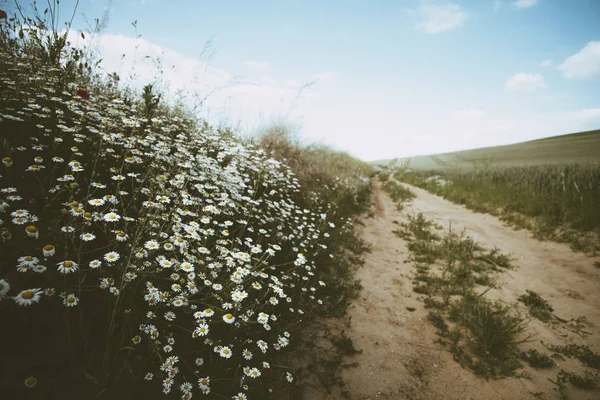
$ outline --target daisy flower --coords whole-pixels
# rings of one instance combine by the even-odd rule
[[[126,233],[121,231],[117,231],[116,234],[116,240],[120,242],[124,242],[127,241],[128,237],[129,237]]]
[[[294,382],[293,381],[293,375],[291,373],[287,372],[286,373],[286,380],[290,383]]]
[[[195,329],[193,333],[193,337],[204,336],[208,335],[209,329],[208,325],[203,323],[204,324],[201,324]]]
[[[210,377],[203,377],[205,378],[201,378],[198,380],[198,384],[200,388],[205,388],[209,386],[210,382]],[[200,365],[202,365],[201,363]]]
[[[268,346],[266,342],[262,340],[258,340],[260,341],[257,341],[257,345],[263,353],[266,353]]]
[[[34,388],[37,384],[37,380],[35,377],[29,376],[31,377],[26,378],[24,382],[25,386],[28,388]]]
[[[109,212],[103,216],[103,218],[106,222],[110,222],[115,223],[113,222],[118,222],[121,218],[119,215],[114,212]]]
[[[43,247],[43,253],[44,257],[50,257],[55,255],[55,246],[51,244],[48,244]]]
[[[219,351],[220,356],[227,359],[231,357],[232,356],[232,352],[230,348],[226,346],[224,347],[222,347]]]
[[[61,262],[57,264],[58,266],[58,271],[63,274],[68,274],[77,271],[78,267],[78,264],[73,261],[69,260],[67,260]]]
[[[88,204],[98,207],[101,206],[105,204],[105,200],[102,198],[98,198],[96,199],[92,199],[88,200]]]
[[[28,306],[34,303],[38,303],[40,299],[43,292],[41,289],[37,288],[35,289],[30,289],[22,291],[18,295],[13,298],[17,305],[22,306]]]
[[[244,393],[240,392],[238,394],[233,396],[232,399],[235,400],[247,400],[247,396]]]
[[[32,225],[28,225],[25,230],[28,237],[37,239],[39,237],[39,233],[38,229],[34,226]]]
[[[46,271],[48,269],[43,265],[39,265],[39,264],[32,267],[31,266],[31,270],[37,273],[42,273]]]
[[[244,349],[242,353],[243,357],[247,360],[251,360],[253,356],[252,352],[247,349]]]
[[[235,321],[235,317],[230,313],[226,314],[222,317],[223,321],[227,323],[227,324],[231,324]]]
[[[176,314],[171,311],[169,311],[165,313],[164,318],[168,321],[172,321],[176,318]]]
[[[97,237],[93,234],[91,233],[85,233],[80,235],[80,239],[86,242],[88,242],[93,240]]]
[[[89,262],[89,267],[93,269],[96,269],[100,267],[101,265],[101,261],[96,259]]]
[[[66,307],[75,307],[78,303],[79,299],[73,294],[69,294],[64,298],[63,303]]]
[[[250,370],[250,374],[249,375],[250,377],[255,379],[261,376],[261,372],[255,367]]]
[[[116,252],[112,251],[105,254],[104,257],[105,260],[110,263],[113,263],[119,260],[120,259],[120,255]]]
[[[0,297],[4,297],[8,292],[10,290],[10,286],[8,282],[4,279],[0,279]]]
[[[36,257],[30,256],[23,256],[18,259],[19,265],[27,266],[28,267],[32,267],[38,264],[40,260]]]

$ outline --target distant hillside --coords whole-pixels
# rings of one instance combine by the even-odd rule
[[[590,131],[557,136],[508,145],[490,147],[447,153],[410,157],[409,168],[421,170],[430,169],[465,168],[473,168],[473,161],[490,158],[493,166],[512,166],[535,165],[553,163],[587,162],[591,161],[600,162],[600,130]],[[371,162],[378,165],[388,165],[400,159],[390,159]]]

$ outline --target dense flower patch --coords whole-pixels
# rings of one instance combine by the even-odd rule
[[[30,48],[35,43],[3,31],[0,55],[0,288],[0,312],[11,325],[5,330],[12,345],[3,361],[14,366],[1,383],[8,388],[57,393],[110,393],[167,394],[186,399],[203,395],[247,399],[279,383],[294,382],[293,371],[272,364],[276,354],[292,343],[294,330],[320,307],[326,307],[329,295],[319,267],[336,257],[331,250],[340,231],[349,231],[350,220],[338,216],[333,205],[321,200],[315,193],[306,194],[291,169],[257,149],[168,108],[147,119],[139,100],[122,94],[83,74],[76,79],[65,79],[65,59],[51,65]],[[299,199],[310,199],[310,210],[299,205]],[[44,340],[35,339],[43,328]],[[336,185],[351,185],[341,179]]]

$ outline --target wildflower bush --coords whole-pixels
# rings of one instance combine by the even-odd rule
[[[155,398],[161,394],[188,399],[194,395],[232,399],[265,398],[273,387],[294,381],[293,371],[275,363],[277,354],[288,347],[305,322],[346,302],[348,286],[340,282],[326,283],[332,277],[351,278],[343,249],[357,242],[351,232],[352,216],[364,209],[369,191],[368,168],[347,156],[328,150],[328,160],[337,160],[338,171],[318,164],[319,150],[305,151],[304,156],[315,155],[310,162],[294,164],[295,171],[270,155],[271,151],[241,141],[192,117],[180,108],[158,106],[161,97],[121,90],[96,74],[82,51],[69,47],[66,34],[48,33],[40,18],[20,20],[13,17],[0,20],[0,291],[3,344],[0,391],[38,398],[78,397]]]

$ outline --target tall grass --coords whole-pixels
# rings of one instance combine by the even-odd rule
[[[503,214],[507,220],[514,220],[512,213],[534,218],[535,228],[542,234],[548,234],[560,227],[574,229],[579,231],[600,233],[600,208],[597,203],[600,196],[600,164],[588,163],[584,164],[550,165],[503,168],[481,168],[476,171],[442,170],[421,172],[413,171],[401,171],[396,174],[396,178],[423,188],[476,211]],[[439,179],[431,179],[437,177],[450,182],[442,185]]]

